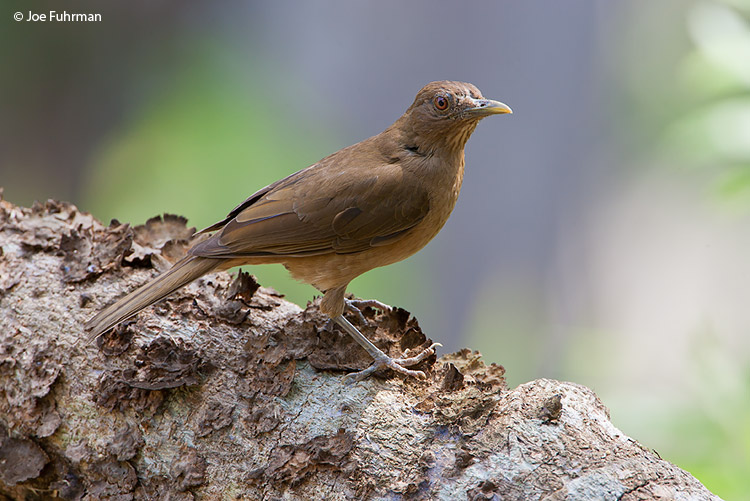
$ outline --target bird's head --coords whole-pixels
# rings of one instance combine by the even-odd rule
[[[464,145],[480,120],[490,115],[512,113],[511,108],[501,102],[484,98],[478,88],[469,83],[450,81],[430,82],[419,91],[413,103],[400,120],[400,126],[407,135],[413,135],[417,145],[431,149],[442,148],[463,150]]]

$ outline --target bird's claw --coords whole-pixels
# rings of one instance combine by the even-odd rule
[[[364,380],[378,370],[385,368],[389,368],[394,371],[410,377],[415,377],[419,379],[426,379],[426,374],[422,371],[408,369],[405,367],[416,365],[428,357],[434,354],[435,348],[443,345],[439,343],[433,343],[432,345],[413,357],[395,359],[388,356],[383,353],[382,356],[376,357],[371,365],[367,369],[343,376],[346,383],[358,382]]]
[[[344,299],[346,309],[350,312],[356,315],[360,322],[364,325],[369,325],[367,320],[361,310],[368,307],[381,310],[382,312],[386,313],[390,312],[392,308],[388,305],[376,300],[348,299]]]
[[[381,310],[382,312],[387,313],[391,311],[393,308],[386,304],[376,300],[350,299],[345,299],[345,310],[355,315],[361,324],[366,326],[370,324],[362,312],[363,309],[368,307]],[[324,325],[324,329],[329,332],[334,332],[335,323],[332,318],[329,318]]]
[[[392,307],[388,305],[377,300],[372,299],[368,300],[360,299],[345,299],[348,308],[354,308],[360,310],[367,307],[378,309],[386,313],[391,311]]]

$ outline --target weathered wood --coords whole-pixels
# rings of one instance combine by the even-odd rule
[[[84,343],[82,325],[95,311],[150,278],[183,253],[191,234],[180,217],[166,216],[136,228],[114,222],[108,228],[68,203],[50,202],[25,209],[0,200],[0,461],[0,493],[15,499],[277,499],[515,499],[519,500],[660,499],[717,499],[694,478],[619,431],[610,422],[607,410],[590,389],[574,384],[541,379],[508,390],[500,365],[484,366],[478,353],[466,350],[422,363],[430,378],[424,382],[388,374],[347,386],[342,371],[367,367],[368,356],[343,333],[327,331],[314,303],[303,311],[272,290],[258,286],[249,275],[216,274],[204,277],[90,345]],[[385,314],[367,310],[366,334],[391,355],[430,343],[406,310]]]

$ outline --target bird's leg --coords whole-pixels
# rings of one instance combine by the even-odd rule
[[[373,359],[372,365],[363,371],[347,375],[345,379],[358,381],[364,379],[381,368],[388,368],[411,377],[426,378],[425,374],[421,371],[412,370],[405,368],[417,364],[435,353],[435,347],[440,346],[437,342],[413,357],[392,358],[387,355],[370,341],[353,325],[343,315],[346,310],[354,308],[360,313],[358,306],[364,307],[368,306],[377,308],[389,312],[390,307],[377,301],[348,300],[344,297],[346,284],[339,287],[326,290],[320,304],[320,310],[345,331],[361,346],[368,352]]]
[[[414,365],[420,362],[434,353],[437,346],[442,346],[437,342],[413,357],[395,359],[388,356],[371,342],[353,325],[341,315],[332,318],[332,320],[340,326],[359,344],[367,351],[374,360],[371,366],[364,370],[344,376],[347,379],[352,379],[355,381],[360,381],[366,378],[379,369],[387,367],[397,372],[410,376],[425,379],[426,375],[421,371],[416,371],[405,368]]]

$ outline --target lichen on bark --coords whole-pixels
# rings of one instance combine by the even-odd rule
[[[115,221],[107,226],[70,204],[52,201],[23,209],[0,200],[0,494],[15,499],[437,499],[717,499],[692,477],[612,426],[607,410],[590,389],[574,384],[543,379],[507,389],[502,366],[483,364],[479,353],[467,350],[422,362],[426,382],[385,373],[355,384],[345,384],[342,374],[368,366],[368,355],[342,332],[328,330],[314,300],[304,310],[284,300],[278,292],[261,286],[247,273],[218,273],[203,277],[89,344],[84,341],[83,322],[102,307],[158,274],[183,254],[194,236],[183,218],[165,215],[133,228]],[[394,355],[431,344],[414,317],[401,308],[385,313],[367,309],[361,330],[383,350]]]

